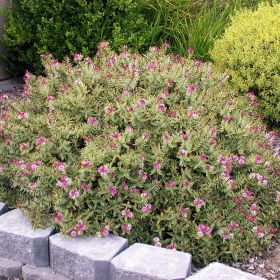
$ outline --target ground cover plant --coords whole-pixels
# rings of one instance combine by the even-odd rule
[[[71,237],[93,234],[105,237],[111,232],[128,238],[130,242],[142,242],[191,252],[196,262],[208,262],[217,259],[221,260],[242,259],[247,253],[257,251],[268,245],[279,228],[280,191],[279,178],[280,169],[279,160],[271,152],[266,139],[274,136],[275,132],[268,132],[260,117],[254,111],[254,104],[259,100],[250,92],[246,98],[236,98],[235,93],[229,90],[227,84],[228,75],[213,71],[211,63],[165,54],[166,43],[161,49],[153,46],[146,55],[132,54],[124,46],[119,55],[110,50],[107,42],[103,41],[99,47],[96,57],[91,59],[75,53],[73,65],[67,60],[61,64],[49,55],[43,57],[47,76],[35,76],[28,72],[25,76],[25,89],[21,100],[15,102],[4,98],[0,125],[0,200],[5,200],[13,207],[20,207],[29,215],[35,226],[54,225]]]
[[[7,51],[6,60],[10,70],[16,75],[27,69],[41,73],[43,69],[41,64],[40,55],[46,51],[51,52],[56,59],[63,59],[66,55],[71,56],[76,52],[89,56],[95,55],[97,43],[103,39],[110,41],[112,48],[118,50],[121,45],[125,44],[134,50],[145,51],[152,45],[161,45],[164,40],[169,39],[173,52],[187,57],[187,46],[194,48],[196,57],[204,60],[209,59],[208,50],[212,48],[215,39],[222,34],[229,21],[229,16],[242,7],[255,7],[261,0],[209,0],[205,1],[197,0],[111,0],[97,0],[93,1],[83,0],[53,0],[49,1],[33,0],[14,0],[14,8],[10,9],[4,32],[3,42]]]
[[[259,96],[260,104],[260,111],[265,115],[268,120],[278,122],[280,121],[280,27],[280,4],[275,4],[272,6],[268,4],[261,4],[256,11],[247,10],[243,10],[237,13],[232,19],[232,24],[227,29],[221,39],[217,40],[212,52],[212,56],[216,64],[224,69],[232,76],[233,84],[238,87],[242,95],[249,91],[253,91]]]

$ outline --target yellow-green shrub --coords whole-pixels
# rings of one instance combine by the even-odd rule
[[[216,41],[212,53],[212,57],[218,66],[224,67],[232,77],[234,84],[238,86],[242,93],[249,90],[254,92],[258,95],[260,103],[260,107],[265,116],[273,121],[280,121],[280,4],[275,4],[271,6],[268,4],[260,4],[256,11],[246,10],[241,11],[232,17],[232,24],[226,30],[222,38]]]

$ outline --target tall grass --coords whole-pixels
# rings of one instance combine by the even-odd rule
[[[209,51],[212,47],[215,39],[221,35],[228,24],[230,16],[237,10],[244,7],[255,8],[261,0],[147,0],[146,12],[151,22],[152,30],[151,45],[160,42],[158,41],[170,40],[171,48],[177,54],[186,55],[188,47],[192,47],[195,51],[196,57],[205,60],[209,59]]]

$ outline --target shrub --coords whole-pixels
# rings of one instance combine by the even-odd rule
[[[76,51],[88,56],[95,54],[97,44],[102,39],[108,39],[113,47],[118,49],[123,44],[125,44],[139,50],[143,49],[149,42],[150,31],[147,21],[140,11],[142,6],[143,1],[129,0],[97,0],[93,1],[83,0],[52,0],[48,1],[34,0],[16,0],[14,8],[10,10],[10,14],[7,19],[7,23],[4,30],[4,40],[5,46],[8,52],[6,59],[9,64],[10,71],[16,74],[26,69],[33,70],[35,69],[38,73],[42,72],[40,55],[45,52],[51,52],[58,59],[62,59],[67,55],[73,55]]]
[[[280,122],[280,28],[280,3],[273,6],[266,4],[261,4],[256,11],[245,10],[237,13],[232,19],[232,24],[225,32],[222,38],[216,41],[212,54],[214,61],[220,66],[224,68],[231,74],[234,83],[239,88],[241,92],[252,91],[256,93],[260,99],[260,109],[268,119]]]
[[[101,42],[96,58],[92,59],[75,54],[75,66],[67,60],[61,63],[47,55],[44,61],[46,76],[34,76],[29,73],[25,75],[26,84],[22,100],[14,101],[4,100],[5,107],[2,111],[0,151],[1,179],[11,183],[7,190],[2,185],[2,193],[13,191],[12,206],[24,209],[37,227],[51,223],[57,226],[61,231],[74,237],[83,234],[97,234],[106,237],[109,232],[125,236],[132,242],[143,242],[191,252],[197,262],[207,262],[217,259],[226,260],[243,258],[246,253],[256,251],[268,244],[279,225],[279,160],[273,156],[266,143],[266,128],[255,114],[246,99],[235,100],[235,94],[227,89],[227,76],[212,71],[211,64],[165,54],[164,48],[153,47],[146,55],[132,54],[124,48],[119,55],[110,50],[106,42]]]

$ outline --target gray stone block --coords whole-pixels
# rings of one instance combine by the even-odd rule
[[[249,273],[246,273],[240,270],[218,263],[217,264],[216,262],[209,265],[205,268],[201,270],[197,273],[186,279],[189,280],[265,280],[265,279],[254,275]]]
[[[1,202],[0,203],[0,215],[1,215],[7,212],[7,209],[6,204],[5,204]]]
[[[28,265],[24,265],[22,269],[22,276],[24,280],[68,280],[68,279],[60,275],[53,272],[50,267],[36,267]]]
[[[138,280],[184,280],[191,272],[191,255],[183,252],[142,244],[136,243],[113,259],[110,265],[110,280],[131,280],[129,279]]]
[[[19,262],[8,259],[2,258],[0,258],[0,277],[12,277],[21,276],[22,274],[22,266],[23,264]]]
[[[52,269],[56,272],[70,279],[77,280],[108,280],[109,267],[111,259],[125,249],[129,245],[126,239],[112,235],[105,238],[94,237],[80,238],[81,237],[71,239],[60,234],[57,234],[50,237],[50,260]]]
[[[24,214],[20,210],[16,209],[0,216],[0,257],[11,259],[18,261],[25,264],[30,264],[36,266],[43,266],[41,267],[49,266],[49,261],[48,238],[53,232],[53,228],[39,229],[34,230],[31,224]]]

